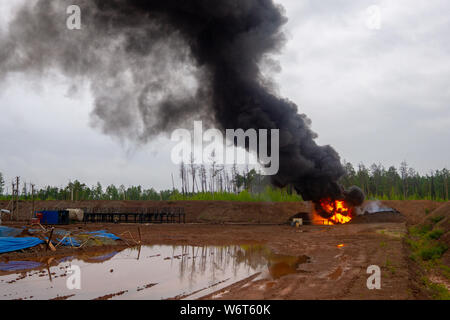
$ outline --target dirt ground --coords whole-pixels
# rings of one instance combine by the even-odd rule
[[[141,212],[149,208],[180,207],[184,209],[187,223],[232,223],[279,224],[286,223],[290,217],[299,212],[308,212],[312,209],[310,202],[245,202],[223,201],[73,201],[35,201],[35,211],[47,209],[83,208],[87,212]],[[19,201],[19,220],[30,220],[32,209],[32,205],[31,201]],[[5,201],[0,201],[0,208],[7,208],[9,203]],[[3,215],[3,221],[9,220],[7,215]]]
[[[407,220],[408,225],[412,225],[420,223],[424,220],[427,215],[443,205],[443,203],[435,201],[427,200],[410,200],[406,201],[398,200],[389,200],[387,201],[382,201],[382,205],[383,204],[389,207],[397,210],[403,214]]]
[[[227,299],[400,299],[415,299],[418,293],[410,287],[407,256],[400,237],[405,231],[405,223],[374,223],[336,226],[305,226],[298,228],[286,226],[258,226],[254,225],[242,226],[229,226],[195,224],[179,225],[156,225],[140,226],[143,244],[163,244],[216,245],[261,243],[266,245],[276,253],[285,255],[310,257],[310,262],[301,266],[301,271],[275,279],[267,279],[242,281],[205,298],[211,298],[221,294],[220,298]],[[368,290],[366,284],[367,277],[366,270],[369,265],[379,265],[382,271],[382,290]],[[96,225],[94,229],[105,228],[117,235],[129,231],[136,240],[138,236],[137,225]],[[19,253],[5,254],[3,259],[21,259],[48,255],[53,257],[54,253],[41,251],[34,253]],[[58,250],[59,256],[74,249],[68,249]],[[85,248],[83,253],[93,249],[97,252],[99,248]]]
[[[331,226],[302,226],[297,228],[286,225],[238,224],[245,216],[246,212],[234,211],[230,208],[243,205],[226,203],[224,207],[230,209],[228,216],[240,217],[237,219],[231,219],[224,225],[222,220],[218,223],[200,223],[151,225],[127,224],[79,224],[67,226],[68,229],[98,230],[104,229],[122,237],[125,241],[118,241],[118,245],[123,246],[139,239],[138,227],[140,231],[142,244],[207,245],[264,244],[277,254],[299,257],[308,256],[308,262],[299,264],[294,268],[290,265],[277,265],[282,277],[262,277],[255,275],[204,297],[204,299],[424,299],[428,298],[418,284],[419,280],[415,267],[409,258],[408,248],[403,239],[409,225],[425,219],[425,212],[431,212],[444,204],[430,201],[404,202],[385,201],[384,204],[401,212],[401,218],[363,220],[345,225]],[[366,269],[372,265],[380,266],[381,272],[381,290],[369,290],[366,283],[369,276]],[[21,259],[56,255],[50,251],[30,251],[0,255],[0,260]],[[282,221],[291,214],[308,208],[308,204],[297,205],[287,204]],[[205,213],[214,204],[209,203],[191,204],[190,209]],[[261,209],[261,204],[252,204],[251,220],[266,214]],[[86,247],[82,249],[60,248],[57,254],[62,255],[77,249],[82,253],[99,249]],[[273,205],[263,205],[269,209],[268,217],[276,214],[277,206]],[[216,214],[224,208],[215,210],[207,220]],[[7,223],[12,226],[17,223]]]

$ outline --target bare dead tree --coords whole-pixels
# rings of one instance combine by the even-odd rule
[[[217,162],[215,158],[215,149],[211,154],[210,158],[212,165],[211,164],[210,183],[211,187],[210,188],[211,193],[214,194],[215,190],[215,182],[216,170]]]
[[[217,171],[217,177],[218,187],[221,193],[224,189],[223,186],[224,181],[223,178],[223,174],[224,168],[223,166],[219,166]]]
[[[407,165],[406,161],[403,161],[400,166],[400,170],[403,187],[403,198],[406,199],[408,195],[408,163]]]
[[[200,176],[202,192],[205,192],[207,189],[207,182],[206,169],[204,165],[202,164],[200,167]]]
[[[195,193],[196,177],[197,168],[195,164],[194,154],[191,151],[190,158],[190,170],[192,177],[192,194],[194,194]],[[198,192],[198,188],[197,186],[197,190]]]
[[[246,164],[245,171],[244,170],[244,175],[246,178],[246,185],[245,187],[251,194],[252,190],[250,182],[250,172],[248,164]]]
[[[228,170],[225,169],[223,173],[224,175],[225,185],[225,189],[227,193],[228,191],[228,194],[231,190],[230,180],[229,177]]]
[[[184,162],[181,162],[180,167],[180,176],[182,183],[181,181],[182,187],[181,187],[182,189],[182,193],[184,196],[186,191],[185,186],[185,167]]]
[[[237,182],[236,184],[237,174],[238,174],[236,161],[234,161],[232,168],[232,173],[231,171],[232,178],[231,176],[233,187],[233,192],[236,193],[237,193]]]

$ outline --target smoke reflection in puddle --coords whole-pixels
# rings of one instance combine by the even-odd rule
[[[119,252],[115,251],[77,255],[58,259],[50,259],[47,264],[28,261],[12,261],[1,264],[0,275],[0,299],[48,299],[66,297],[70,299],[93,299],[102,297],[106,299],[155,299],[184,298],[194,299],[211,293],[256,274],[261,273],[260,277],[268,277],[276,279],[288,274],[298,273],[300,264],[309,263],[309,257],[305,256],[298,257],[274,254],[266,247],[261,245],[205,246],[201,247],[191,246],[175,246],[159,245],[125,249]],[[81,273],[81,290],[68,290],[66,283],[68,277],[67,270],[72,265],[80,266]]]

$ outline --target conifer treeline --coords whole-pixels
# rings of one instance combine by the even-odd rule
[[[141,186],[130,186],[130,187],[110,185],[105,188],[99,183],[91,187],[77,180],[64,187],[47,186],[36,189],[34,198],[38,200],[169,200],[195,198],[207,199],[208,192],[212,195],[212,200],[216,194],[238,194],[242,192],[249,194],[260,194],[267,193],[272,195],[268,200],[276,194],[268,190],[269,181],[267,176],[263,176],[253,169],[240,170],[235,166],[228,167],[215,164],[208,166],[199,166],[191,164],[181,164],[179,171],[178,186],[174,184],[172,189],[157,191],[153,188],[147,189]],[[359,186],[365,193],[369,199],[397,200],[412,199],[449,200],[448,187],[449,170],[445,168],[441,170],[435,170],[423,175],[419,174],[414,168],[408,166],[407,162],[402,162],[398,168],[394,166],[386,168],[380,164],[372,164],[369,168],[361,163],[355,168],[350,162],[344,162],[346,174],[340,181],[345,188],[354,185]],[[22,183],[20,190],[20,198],[26,200],[31,198],[30,184]],[[4,200],[10,199],[12,195],[7,194],[3,176],[0,172],[0,198]],[[292,187],[288,185],[283,192],[289,195],[295,193]],[[267,197],[261,196],[254,199],[264,199]],[[288,197],[281,197],[281,199],[288,199]]]
[[[361,163],[355,168],[350,162],[345,162],[346,176],[342,178],[341,182],[345,187],[356,185],[363,189],[368,198],[374,199],[393,200],[410,199],[449,200],[448,179],[449,181],[449,170],[445,168],[441,170],[435,170],[423,175],[419,174],[414,168],[408,166],[407,162],[402,162],[398,168],[391,166],[387,169],[380,164],[372,164],[369,168]]]

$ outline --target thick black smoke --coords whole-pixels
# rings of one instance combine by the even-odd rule
[[[281,29],[287,20],[281,7],[267,0],[71,0],[37,0],[28,2],[19,11],[7,30],[0,35],[0,78],[11,72],[26,72],[27,76],[37,79],[56,70],[73,79],[75,84],[87,79],[95,99],[92,120],[106,133],[144,143],[162,132],[168,132],[188,121],[200,119],[223,128],[263,129],[280,129],[280,171],[272,180],[278,186],[293,184],[305,199],[315,200],[325,197],[335,197],[342,194],[337,182],[344,172],[338,154],[329,146],[318,146],[314,140],[317,136],[310,128],[310,120],[303,114],[298,114],[297,106],[291,101],[278,97],[261,71],[261,64],[281,48],[285,40]],[[80,5],[82,12],[82,30],[67,30],[66,25],[66,7],[72,4]]]

